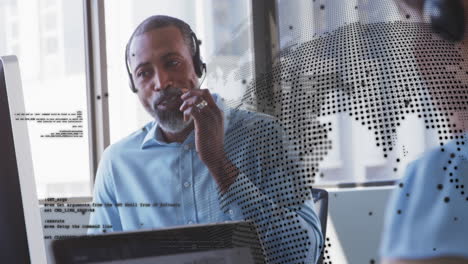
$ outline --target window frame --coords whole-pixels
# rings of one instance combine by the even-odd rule
[[[84,9],[84,37],[85,41],[86,81],[87,96],[89,137],[90,165],[90,185],[92,191],[94,188],[94,182],[99,162],[106,147],[110,144],[109,121],[108,95],[107,62],[105,20],[104,0],[83,0]]]

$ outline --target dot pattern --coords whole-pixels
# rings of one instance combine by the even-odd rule
[[[307,254],[312,246],[306,231],[301,225],[297,211],[310,196],[310,190],[319,171],[320,164],[333,146],[327,135],[332,130],[333,124],[320,122],[318,117],[344,113],[373,133],[377,147],[381,148],[383,157],[387,158],[395,150],[398,129],[409,114],[415,114],[424,121],[426,129],[434,129],[437,133],[441,152],[445,151],[444,145],[453,140],[459,146],[456,153],[449,153],[445,166],[439,174],[449,176],[448,183],[427,187],[439,191],[446,187],[457,190],[452,197],[444,197],[442,202],[448,204],[454,199],[468,199],[456,165],[462,160],[466,161],[465,137],[461,134],[466,128],[459,127],[451,120],[455,113],[460,114],[463,120],[468,120],[467,108],[468,98],[468,66],[461,56],[466,52],[458,45],[441,40],[433,34],[429,24],[413,22],[411,14],[406,14],[400,21],[369,23],[345,23],[335,30],[311,37],[309,41],[298,43],[282,50],[276,59],[270,72],[258,73],[255,79],[248,82],[242,80],[248,87],[241,101],[234,106],[233,129],[226,135],[225,148],[230,158],[241,172],[239,182],[252,181],[258,189],[247,190],[241,188],[219,196],[226,211],[231,203],[240,203],[245,217],[255,222],[265,249],[265,257],[269,263],[305,263]],[[319,10],[327,10],[326,4],[318,3]],[[268,113],[272,118],[265,116],[259,117],[258,113]],[[288,25],[288,30],[294,30],[296,25]],[[399,215],[405,215],[399,208],[395,213]],[[406,197],[411,200],[411,193],[405,192]],[[405,156],[394,159],[399,163]],[[399,188],[404,189],[404,183],[400,183]],[[358,12],[359,5],[352,8]],[[459,217],[454,216],[453,220],[458,221]]]

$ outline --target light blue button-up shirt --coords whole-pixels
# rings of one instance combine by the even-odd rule
[[[395,259],[423,259],[447,256],[468,258],[468,189],[468,152],[465,139],[460,138],[451,142],[443,147],[439,147],[427,153],[421,158],[411,163],[406,170],[405,176],[391,197],[387,210],[382,242],[380,252],[383,257]]]
[[[95,183],[94,195],[95,211],[91,214],[90,225],[99,225],[99,228],[92,228],[87,231],[90,235],[104,232],[123,231],[166,227],[199,223],[208,223],[249,219],[255,222],[265,246],[270,241],[271,254],[278,262],[285,259],[278,255],[286,255],[283,249],[289,250],[284,245],[279,247],[272,244],[289,241],[276,239],[275,231],[283,229],[283,236],[292,239],[300,237],[293,227],[298,224],[308,235],[308,241],[304,241],[303,247],[307,247],[308,251],[303,254],[303,259],[314,260],[318,258],[323,241],[321,234],[319,220],[309,201],[299,206],[300,210],[292,211],[285,207],[279,205],[280,199],[273,200],[271,194],[264,194],[274,189],[258,187],[267,181],[253,181],[244,175],[239,175],[225,196],[220,195],[217,184],[204,163],[200,160],[196,151],[193,130],[183,143],[165,143],[156,123],[151,121],[143,128],[107,148],[100,162]],[[217,104],[224,114],[224,130],[227,135],[233,130],[240,131],[244,136],[248,131],[247,127],[273,118],[261,114],[228,108],[220,97],[214,95]],[[252,148],[234,147],[232,158],[233,164],[244,164],[242,171],[251,167],[260,172],[262,168],[255,165],[262,155],[258,153],[246,153]],[[299,243],[290,242],[291,250]],[[269,128],[261,128],[265,131]],[[231,144],[225,140],[225,144]],[[246,142],[240,142],[245,146]],[[281,204],[287,204],[283,200]]]

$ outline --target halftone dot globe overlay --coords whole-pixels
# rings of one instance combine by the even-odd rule
[[[305,263],[313,245],[310,235],[301,225],[298,211],[305,201],[311,199],[310,190],[315,182],[321,163],[335,143],[327,137],[333,127],[333,123],[320,123],[320,117],[343,113],[369,130],[373,135],[383,157],[387,158],[395,149],[398,129],[409,114],[415,114],[425,122],[425,128],[437,131],[440,152],[446,153],[445,166],[440,167],[441,184],[425,187],[437,192],[444,188],[453,188],[452,197],[445,197],[442,202],[447,203],[454,199],[468,200],[463,184],[465,180],[457,173],[460,162],[466,160],[466,141],[464,130],[450,120],[458,112],[462,119],[467,119],[468,93],[468,65],[463,59],[463,46],[442,40],[434,35],[429,24],[411,21],[411,13],[398,20],[389,22],[363,23],[359,22],[345,23],[331,31],[309,36],[307,41],[294,43],[281,51],[275,61],[271,72],[257,74],[256,78],[247,83],[247,89],[240,102],[231,104],[235,110],[231,113],[230,128],[225,137],[225,149],[230,159],[240,171],[238,184],[228,192],[219,197],[226,212],[233,203],[239,204],[245,218],[255,222],[265,250],[264,254],[269,263]],[[450,142],[456,144],[455,151],[449,153],[444,146]],[[359,12],[358,6],[353,6],[349,12]],[[255,187],[251,189],[246,180],[251,180]],[[321,4],[316,7],[324,10],[327,5]],[[332,246],[325,237],[325,246]],[[398,187],[405,188],[403,181]],[[405,157],[396,157],[397,162]],[[324,261],[332,261],[325,256]],[[405,213],[399,210],[394,214]]]

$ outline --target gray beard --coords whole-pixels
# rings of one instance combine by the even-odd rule
[[[155,112],[155,119],[158,124],[163,131],[171,133],[177,133],[182,131],[189,126],[190,126],[193,120],[191,116],[188,121],[184,121],[183,114],[183,113],[177,110],[167,110],[163,111],[157,110]]]

